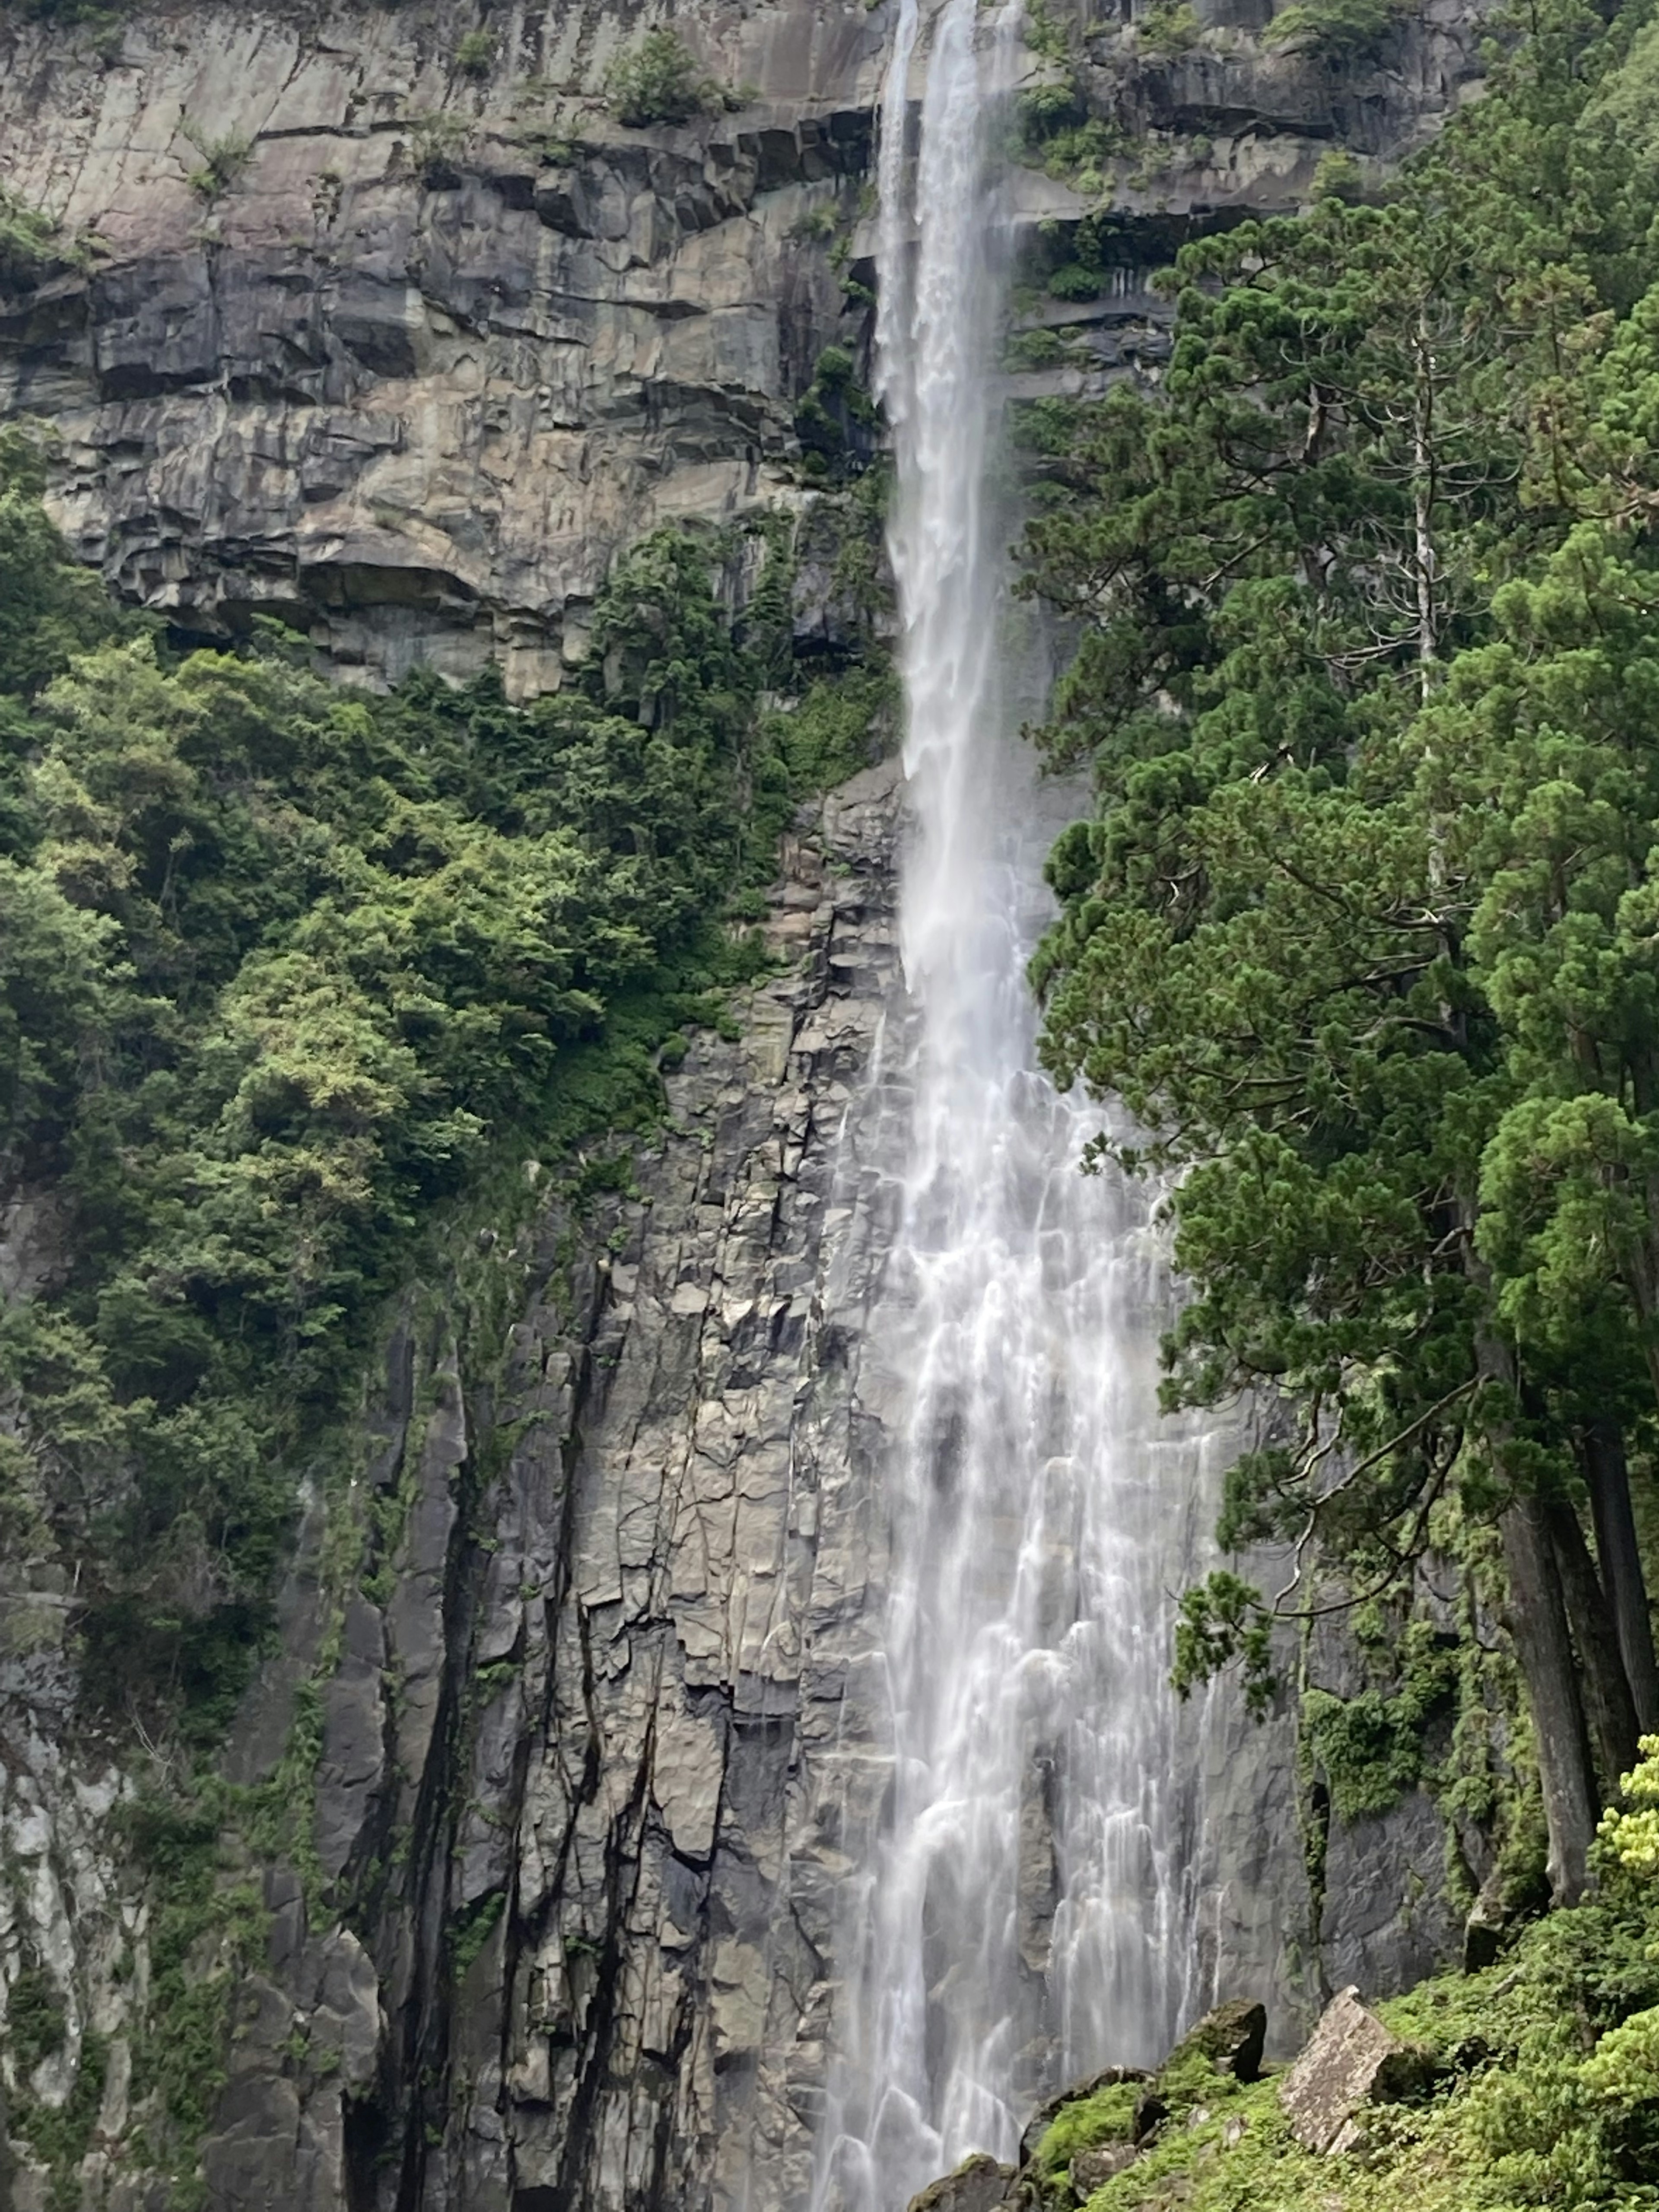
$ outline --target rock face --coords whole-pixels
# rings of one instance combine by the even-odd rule
[[[889,892],[897,773],[889,766],[842,788],[813,842],[795,845],[770,922],[778,945],[805,956],[742,1008],[743,1042],[698,1044],[671,1083],[673,1125],[591,1256],[559,1260],[569,1223],[550,1216],[524,1258],[532,1285],[491,1394],[463,1388],[447,1313],[430,1314],[394,1354],[380,1480],[400,1506],[388,1601],[349,1599],[325,1697],[314,1829],[328,1906],[278,1871],[267,1884],[276,1929],[270,1972],[244,1986],[243,2069],[222,2099],[205,2156],[213,2200],[227,2206],[622,2207],[736,2197],[744,2177],[726,2163],[758,2147],[757,2203],[794,2203],[803,2192],[823,2057],[839,1832],[866,1781],[856,1744],[866,1583],[880,1562],[868,1482],[872,1408],[861,1380],[859,1323],[878,1270],[888,1191],[866,1161],[861,1118],[881,1107],[864,1066],[893,981]],[[266,1714],[247,1729],[274,1743]]]
[[[404,8],[339,5],[319,25],[289,5],[170,0],[82,30],[0,15],[0,182],[96,248],[0,295],[0,411],[46,416],[62,441],[53,511],[78,548],[123,591],[195,635],[223,635],[265,612],[304,629],[341,672],[378,682],[424,659],[459,676],[498,660],[514,697],[552,688],[585,647],[586,611],[614,550],[658,521],[799,501],[792,412],[828,339],[864,349],[872,234],[864,187],[891,4],[693,0],[673,20],[735,106],[674,129],[624,130],[602,97],[605,71],[644,23],[632,0],[508,9],[483,34],[468,0]],[[1355,77],[1268,52],[1255,35],[1268,11],[1244,0],[1206,0],[1202,46],[1173,57],[1148,51],[1117,14],[1077,4],[1091,102],[1150,147],[1120,185],[1122,263],[1102,301],[1042,307],[1085,339],[1085,365],[1014,380],[1032,393],[1157,365],[1168,310],[1146,281],[1193,225],[1297,203],[1333,143],[1385,164],[1429,132],[1475,69],[1473,9],[1439,0]],[[1033,170],[1018,180],[1029,216],[1076,219],[1091,202]]]
[[[1004,2202],[1017,2170],[982,2154],[969,2158],[951,2173],[931,2184],[913,2198],[907,2212],[991,2212]]]
[[[0,319],[0,410],[49,416],[64,442],[55,510],[73,539],[123,591],[197,633],[236,631],[262,611],[303,627],[343,671],[393,677],[420,659],[460,675],[500,659],[514,696],[551,688],[584,643],[583,615],[615,548],[662,519],[730,514],[763,495],[762,475],[791,444],[793,403],[844,316],[828,242],[855,224],[884,27],[857,3],[708,11],[686,27],[720,78],[746,88],[738,112],[672,131],[624,131],[598,97],[605,67],[640,28],[632,6],[511,12],[482,83],[455,62],[473,9],[336,9],[321,32],[289,12],[187,4],[133,15],[102,40],[8,15],[0,27],[0,179],[102,246],[89,271],[69,267],[11,299]],[[223,187],[204,183],[204,161],[225,147]]]

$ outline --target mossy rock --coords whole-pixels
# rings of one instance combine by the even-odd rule
[[[1127,2101],[1131,2119],[1139,2090],[1152,2078],[1145,2069],[1111,2066],[1058,2094],[1039,2107],[1022,2133],[1018,2160],[1022,2171],[1037,2159],[1051,2130],[1061,2114],[1084,2104],[1090,2104],[1104,2092],[1127,2087],[1131,2092]],[[1066,2153],[1086,2146],[1080,2139]],[[1103,2134],[1089,2140],[1105,2139]],[[1127,2126],[1122,2131],[1127,2137]]]
[[[1170,2054],[1158,2078],[1178,2075],[1197,2057],[1243,2083],[1259,2080],[1265,2046],[1267,2015],[1264,2005],[1235,2000],[1218,2006],[1203,2017]]]
[[[1015,2178],[1015,2169],[983,2153],[972,2154],[955,2170],[928,2185],[912,2198],[907,2212],[993,2212],[993,2209],[1002,2204]]]

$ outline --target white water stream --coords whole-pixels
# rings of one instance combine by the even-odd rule
[[[902,888],[902,953],[919,1026],[903,1210],[884,1320],[911,1392],[907,1431],[892,1474],[893,1550],[885,1648],[894,1767],[890,1800],[860,1887],[859,1925],[849,1933],[813,2212],[890,2212],[972,2150],[1012,2157],[1022,2123],[1042,2093],[1104,2063],[1161,2057],[1176,2026],[1186,1950],[1165,1589],[1176,1578],[1192,1471],[1188,1449],[1155,1441],[1152,1346],[1162,1290],[1142,1198],[1077,1167],[1100,1114],[1037,1073],[1025,962],[1050,908],[1040,874],[1056,812],[1013,730],[1006,520],[993,494],[998,404],[994,373],[1011,246],[997,184],[996,115],[1014,50],[1018,0],[994,16],[972,0],[945,0],[929,17],[903,0],[881,113],[878,374],[899,469],[890,547],[901,604],[913,836]],[[918,141],[911,94],[923,73]]]

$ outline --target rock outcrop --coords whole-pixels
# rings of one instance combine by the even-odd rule
[[[1366,2106],[1393,2102],[1421,2082],[1425,2070],[1423,2057],[1399,2041],[1359,2000],[1358,1990],[1351,1987],[1338,1993],[1322,2014],[1314,2034],[1282,2082],[1279,2095],[1294,2135],[1310,2150],[1327,2154],[1357,2148],[1364,2140],[1362,2116]]]
[[[763,2145],[752,2203],[799,2197],[823,2071],[840,1832],[872,1778],[855,1726],[868,1581],[880,1558],[868,1481],[873,1426],[859,1327],[878,1276],[888,1191],[860,1133],[881,1097],[863,1079],[894,981],[889,902],[896,769],[871,769],[830,802],[820,836],[793,846],[770,929],[796,962],[743,1006],[741,1043],[700,1042],[671,1080],[672,1127],[637,1164],[637,1191],[590,1222],[572,1261],[568,1217],[556,1208],[521,1256],[530,1286],[492,1389],[463,1381],[447,1311],[431,1310],[395,1347],[378,1480],[400,1509],[387,1601],[349,1595],[324,1697],[314,1832],[321,1894],[279,1869],[266,1880],[275,1930],[270,1969],[244,1985],[238,2072],[219,2105],[205,2157],[215,2201],[235,2208],[316,2208],[355,2204],[627,2207],[740,2194],[729,2160]],[[256,1700],[238,1748],[246,1780],[258,1781],[284,1733]]]
[[[59,220],[65,253],[0,296],[0,411],[46,417],[61,441],[53,511],[78,548],[123,592],[194,635],[225,635],[266,613],[302,629],[343,674],[380,682],[422,660],[459,676],[498,660],[514,697],[551,689],[585,648],[586,612],[614,550],[662,519],[719,518],[800,496],[793,411],[826,341],[865,348],[872,236],[865,183],[890,7],[776,0],[740,9],[699,0],[674,21],[735,105],[674,128],[623,129],[604,100],[605,72],[646,21],[628,0],[599,8],[514,6],[482,33],[465,0],[407,8],[338,7],[320,26],[289,6],[167,0],[98,27],[0,16],[0,184]],[[1298,202],[1333,143],[1386,164],[1434,128],[1476,68],[1471,9],[1439,0],[1358,72],[1331,73],[1262,47],[1257,8],[1209,0],[1201,43],[1160,54],[1118,20],[1079,6],[1089,100],[1146,158],[1119,164],[1116,267],[1103,299],[1035,311],[1085,341],[1079,364],[1014,380],[1032,393],[1157,366],[1168,310],[1146,282],[1190,228]],[[1018,182],[1028,216],[1074,223],[1091,198],[1031,169]]]

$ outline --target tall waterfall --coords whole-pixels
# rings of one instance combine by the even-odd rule
[[[1152,1356],[1159,1289],[1143,1200],[1079,1168],[1099,1110],[1058,1095],[1035,1066],[1035,1017],[1023,970],[1048,910],[1041,873],[1056,812],[1016,735],[1005,515],[994,489],[999,406],[993,369],[1011,248],[994,159],[997,111],[1016,46],[1018,0],[982,19],[977,0],[945,0],[928,18],[902,0],[881,112],[878,378],[895,443],[899,484],[890,544],[902,607],[907,767],[915,824],[902,890],[902,951],[917,1025],[904,1204],[883,1322],[910,1399],[902,1449],[891,1472],[892,1565],[884,1644],[894,1761],[889,1801],[860,1882],[817,2166],[815,2212],[890,2212],[972,2150],[1012,2157],[1022,2123],[1042,2093],[1103,2063],[1161,2056],[1180,2010],[1183,1947],[1165,1583],[1176,1565],[1188,1454],[1155,1438]],[[927,51],[918,139],[911,87]]]

